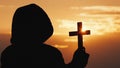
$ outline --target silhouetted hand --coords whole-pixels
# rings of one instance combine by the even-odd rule
[[[88,63],[89,55],[89,54],[85,52],[85,48],[81,49],[77,49],[74,54],[73,57],[73,59],[71,63],[72,63],[72,67],[77,68],[82,68],[86,67],[87,63]]]

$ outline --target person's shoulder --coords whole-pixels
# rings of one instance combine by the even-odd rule
[[[13,45],[9,45],[1,52],[4,53],[11,52],[14,48],[14,46]]]
[[[58,50],[57,48],[51,45],[47,44],[43,44],[43,48],[44,47],[49,49]]]
[[[53,55],[57,57],[61,57],[62,59],[62,52],[57,48],[52,45],[44,44],[44,53],[49,54],[52,56],[53,56]]]

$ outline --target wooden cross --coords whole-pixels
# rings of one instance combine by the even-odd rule
[[[75,31],[69,32],[69,36],[76,36],[77,34],[78,38],[78,49],[83,49],[84,48],[83,45],[83,35],[90,35],[90,30],[85,30],[87,31],[82,32],[82,22],[78,22],[77,25],[77,31]]]

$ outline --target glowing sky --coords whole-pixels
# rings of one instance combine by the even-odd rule
[[[83,29],[90,29],[92,32],[92,34],[103,34],[107,32],[113,32],[120,31],[120,26],[119,28],[120,22],[120,11],[119,0],[104,0],[106,1],[98,0],[65,0],[43,0],[45,1],[39,0],[24,0],[18,1],[14,0],[10,1],[6,0],[1,0],[0,3],[0,10],[1,8],[0,15],[1,13],[0,20],[0,24],[3,26],[0,26],[0,33],[10,33],[11,26],[12,16],[16,8],[19,8],[17,7],[22,6],[31,3],[37,3],[39,5],[48,13],[49,17],[50,17],[55,29],[55,31],[54,33],[58,34],[62,33],[67,34],[68,31],[72,30],[76,30],[76,24],[79,21],[83,22],[84,26]],[[106,26],[107,24],[107,28]]]
[[[120,58],[118,61],[117,58],[120,57],[117,52],[120,51],[120,41],[120,17],[120,0],[0,0],[0,34],[10,34],[11,30],[11,26],[12,20],[13,15],[16,9],[21,6],[32,3],[35,3],[42,7],[46,12],[50,18],[52,22],[54,29],[54,33],[53,37],[48,40],[48,43],[55,45],[55,47],[60,48],[60,49],[63,53],[66,60],[67,61],[65,62],[70,61],[70,56],[68,59],[68,56],[72,54],[69,54],[74,52],[68,52],[70,51],[74,51],[76,47],[71,45],[77,45],[77,41],[76,37],[69,37],[68,35],[69,31],[76,31],[77,29],[77,22],[83,22],[83,30],[91,30],[91,34],[90,36],[86,36],[84,37],[84,41],[88,50],[89,54],[90,52],[92,56],[90,60],[90,65],[89,63],[88,68],[120,68],[119,64],[116,62],[119,62],[120,63]],[[109,62],[111,60],[108,60],[113,58],[109,57],[109,58],[107,57],[112,55],[113,54],[116,58],[113,62],[115,63]],[[114,51],[112,51],[112,48],[114,48]],[[109,66],[106,65],[111,65],[111,67]],[[102,51],[100,50],[103,49]],[[110,46],[107,46],[108,45]],[[102,55],[104,56],[101,56]],[[94,65],[95,64],[97,65]]]

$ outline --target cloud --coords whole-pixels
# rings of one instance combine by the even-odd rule
[[[83,7],[82,9],[87,10],[92,10],[105,11],[119,11],[120,13],[120,7],[118,6],[91,6],[87,7]]]
[[[120,14],[120,6],[89,6],[79,7],[75,6],[77,7],[70,7],[70,10],[71,8],[74,12],[76,10],[81,11],[81,9],[84,13],[95,14]]]
[[[91,34],[94,35],[102,35],[106,33],[119,32],[120,32],[120,26],[119,28],[120,24],[120,19],[116,19],[116,16],[115,18],[112,16],[106,16],[102,15],[98,16],[100,15],[97,16],[97,15],[93,17],[97,17],[95,18],[87,18],[87,15],[83,17],[85,18],[81,21],[83,21],[83,30],[89,30],[87,29],[91,30]],[[61,20],[61,23],[59,24],[59,28],[68,30],[69,31],[76,31],[77,28],[76,23],[75,21],[69,20]],[[67,41],[74,41],[72,39],[70,40],[64,40]],[[92,17],[92,15],[88,15],[91,16]]]
[[[91,30],[91,35],[102,35],[107,33],[120,32],[120,26],[119,28],[120,24],[120,6],[85,6],[81,7],[77,6],[79,7],[73,7],[69,8],[73,10],[70,10],[75,13],[73,13],[74,15],[73,17],[76,19],[60,19],[56,21],[60,23],[59,24],[57,28],[61,30],[61,33],[65,33],[65,30],[66,32],[72,31],[76,31],[77,29],[77,22],[79,22],[75,20],[77,20],[82,21],[83,25],[83,30]],[[66,35],[67,34],[69,33],[66,33]]]
[[[73,39],[68,38],[68,39],[63,40],[66,42],[77,42],[77,39],[75,38],[71,38]]]
[[[74,7],[70,7],[70,9],[75,10],[90,10],[88,11],[92,10],[90,11],[94,10],[95,12],[95,10],[100,11],[119,11],[120,13],[120,6],[88,6],[80,7],[76,6]]]
[[[65,45],[55,44],[54,47],[59,48],[68,48],[68,45]]]
[[[58,20],[60,23],[61,24],[57,27],[62,28],[70,29],[71,27],[71,30],[74,30],[78,27],[74,27],[77,25],[75,24],[76,22],[72,20],[62,19],[63,20]]]
[[[91,30],[91,34],[94,35],[100,35],[104,34],[108,32],[118,32],[116,31],[120,30],[120,28],[118,23],[116,24],[115,25],[115,20],[112,18],[103,18],[99,19],[95,19],[91,20],[92,19],[87,19],[87,21],[84,21],[83,24],[83,30],[91,29],[89,30]],[[65,20],[60,22],[62,23],[58,26],[62,29],[75,30],[77,28],[76,23],[65,22],[67,21],[71,21],[69,20]],[[67,41],[68,41],[68,40],[67,39]]]
[[[120,15],[120,12],[113,11],[111,12],[103,12],[98,11],[94,12],[90,12],[89,14],[97,14],[110,15],[116,15],[114,14]]]
[[[120,25],[120,23],[117,22],[114,24],[119,25]]]

